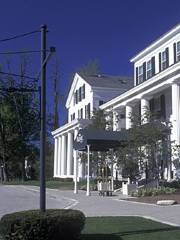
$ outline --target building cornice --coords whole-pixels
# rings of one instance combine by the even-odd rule
[[[145,90],[149,89],[154,85],[156,85],[163,81],[165,81],[169,79],[170,78],[174,77],[178,74],[180,73],[180,62],[177,63],[171,66],[165,70],[157,74],[153,77],[146,81],[140,84],[129,90],[117,97],[100,106],[101,111],[102,110],[106,110],[110,109],[115,105],[120,103],[125,104],[127,100],[139,94],[142,95]]]
[[[91,120],[87,119],[76,119],[72,121],[73,122],[68,123],[53,131],[50,133],[54,136],[52,137],[57,137],[57,136],[65,134],[67,132],[68,132],[77,128],[85,127],[91,123]]]
[[[162,45],[162,44],[170,39],[178,33],[180,33],[180,24],[177,25],[169,31],[164,34],[155,41],[151,43],[148,47],[141,51],[136,55],[132,58],[131,57],[130,62],[135,62],[142,58],[146,55],[151,52],[155,49]]]

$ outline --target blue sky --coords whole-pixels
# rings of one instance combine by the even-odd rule
[[[69,81],[72,74],[76,69],[85,64],[90,60],[97,59],[100,65],[102,73],[117,75],[133,75],[133,66],[129,63],[129,59],[161,35],[180,22],[180,1],[176,0],[85,0],[5,0],[1,0],[0,29],[0,39],[12,36],[17,34],[31,31],[37,29],[42,24],[47,24],[49,29],[48,38],[48,45],[57,47],[57,55],[60,61],[60,71],[61,81],[60,85],[61,93],[66,94]],[[40,45],[40,37],[38,34],[31,37],[0,44],[0,51],[31,49],[39,49]],[[52,108],[52,94],[50,76],[52,75],[53,59],[48,66],[48,109]],[[32,67],[34,73],[38,71],[39,63],[39,56],[37,55],[32,57],[31,61]],[[63,106],[65,103],[61,102],[59,111],[61,125],[66,119],[66,115]],[[14,71],[17,72],[16,67],[17,60],[14,59]]]

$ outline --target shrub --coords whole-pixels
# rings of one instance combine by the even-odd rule
[[[176,192],[176,189],[175,188],[165,187],[159,187],[157,188],[144,188],[138,189],[138,191],[137,192],[133,192],[131,195],[131,196],[136,197],[154,196],[155,196],[163,194],[171,194]]]
[[[53,209],[49,209],[44,213],[39,210],[32,210],[14,213],[3,216],[0,222],[0,234],[7,240],[49,240],[70,239],[76,239],[79,235],[84,225],[85,221],[85,217],[83,213],[77,210]]]
[[[170,182],[165,182],[164,181],[163,186],[173,188],[180,189],[180,181],[172,181]]]

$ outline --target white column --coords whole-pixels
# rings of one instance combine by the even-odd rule
[[[126,105],[126,129],[128,129],[132,127],[132,122],[131,118],[132,114],[132,106]]]
[[[61,148],[62,150],[61,141],[61,136],[59,136],[58,139],[58,160],[57,175],[60,176],[61,174]]]
[[[66,136],[64,135],[62,135],[62,139],[61,142],[62,140],[61,149],[61,176],[64,176],[66,173]]]
[[[118,129],[119,123],[118,125],[119,121],[118,116],[118,112],[117,111],[113,111],[113,131],[117,131]]]
[[[55,138],[54,153],[54,177],[58,176],[57,175],[57,169],[58,157],[57,153],[58,145],[58,140],[56,136]]]
[[[141,120],[142,124],[148,123],[149,121],[149,109],[150,105],[149,107],[149,101],[147,99],[143,98],[141,100]]]
[[[180,86],[178,84],[174,83],[172,85],[172,141],[175,141],[175,144],[179,145],[180,143]]]
[[[68,134],[67,147],[67,176],[68,176],[72,175],[72,167],[73,151],[73,135],[70,131]]]
[[[78,177],[78,151],[74,150],[73,149],[74,161],[74,193],[77,194],[78,192],[78,187],[77,183]],[[76,138],[78,131],[79,130],[75,129],[74,134],[74,139]]]

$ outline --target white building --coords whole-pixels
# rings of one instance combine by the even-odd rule
[[[133,79],[128,77],[113,76],[101,75],[81,76],[76,73],[73,80],[67,99],[66,103],[66,107],[68,111],[68,123],[59,128],[52,132],[53,136],[55,140],[54,151],[54,177],[59,178],[73,178],[75,177],[82,178],[86,175],[85,168],[84,164],[82,164],[79,157],[77,156],[77,152],[73,150],[73,140],[76,136],[79,129],[84,128],[88,126],[94,109],[98,109],[99,106],[126,91],[133,86]]]
[[[177,25],[172,29],[154,42],[131,59],[131,61],[134,65],[134,87],[102,105],[100,108],[106,112],[113,111],[114,130],[120,131],[123,128],[127,129],[131,128],[132,124],[129,115],[135,112],[143,115],[146,108],[153,112],[158,112],[162,121],[170,121],[172,124],[172,128],[171,139],[175,144],[180,145],[180,25]],[[176,171],[172,163],[172,166],[167,166],[166,173],[167,180],[174,176]]]

